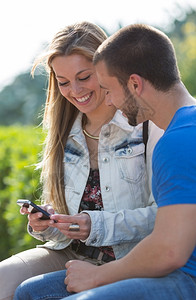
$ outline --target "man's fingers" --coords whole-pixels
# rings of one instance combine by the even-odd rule
[[[71,265],[73,261],[74,260],[72,260],[68,261],[65,265],[65,268],[68,269]]]

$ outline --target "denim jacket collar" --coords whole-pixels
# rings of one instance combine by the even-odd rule
[[[126,118],[123,116],[121,111],[119,110],[117,110],[112,119],[108,124],[103,125],[103,127],[104,129],[104,126],[113,125],[118,127],[130,133],[133,132],[134,128],[134,127],[129,125]],[[82,129],[82,119],[83,113],[80,112],[77,117],[74,123],[70,132],[69,137],[77,136],[79,135],[80,137],[83,136]]]

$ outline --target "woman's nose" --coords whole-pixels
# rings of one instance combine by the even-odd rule
[[[77,95],[82,91],[82,86],[80,84],[76,83],[72,83],[70,87],[71,89],[72,94]]]

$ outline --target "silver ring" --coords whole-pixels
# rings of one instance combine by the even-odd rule
[[[76,231],[74,232],[80,231],[80,227],[79,224],[75,223],[73,223],[69,225],[69,231]]]

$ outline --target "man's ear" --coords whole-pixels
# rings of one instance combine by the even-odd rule
[[[135,94],[135,93],[139,96],[141,94],[143,87],[143,82],[142,77],[136,74],[131,74],[129,78],[128,83],[127,85],[131,93]]]

